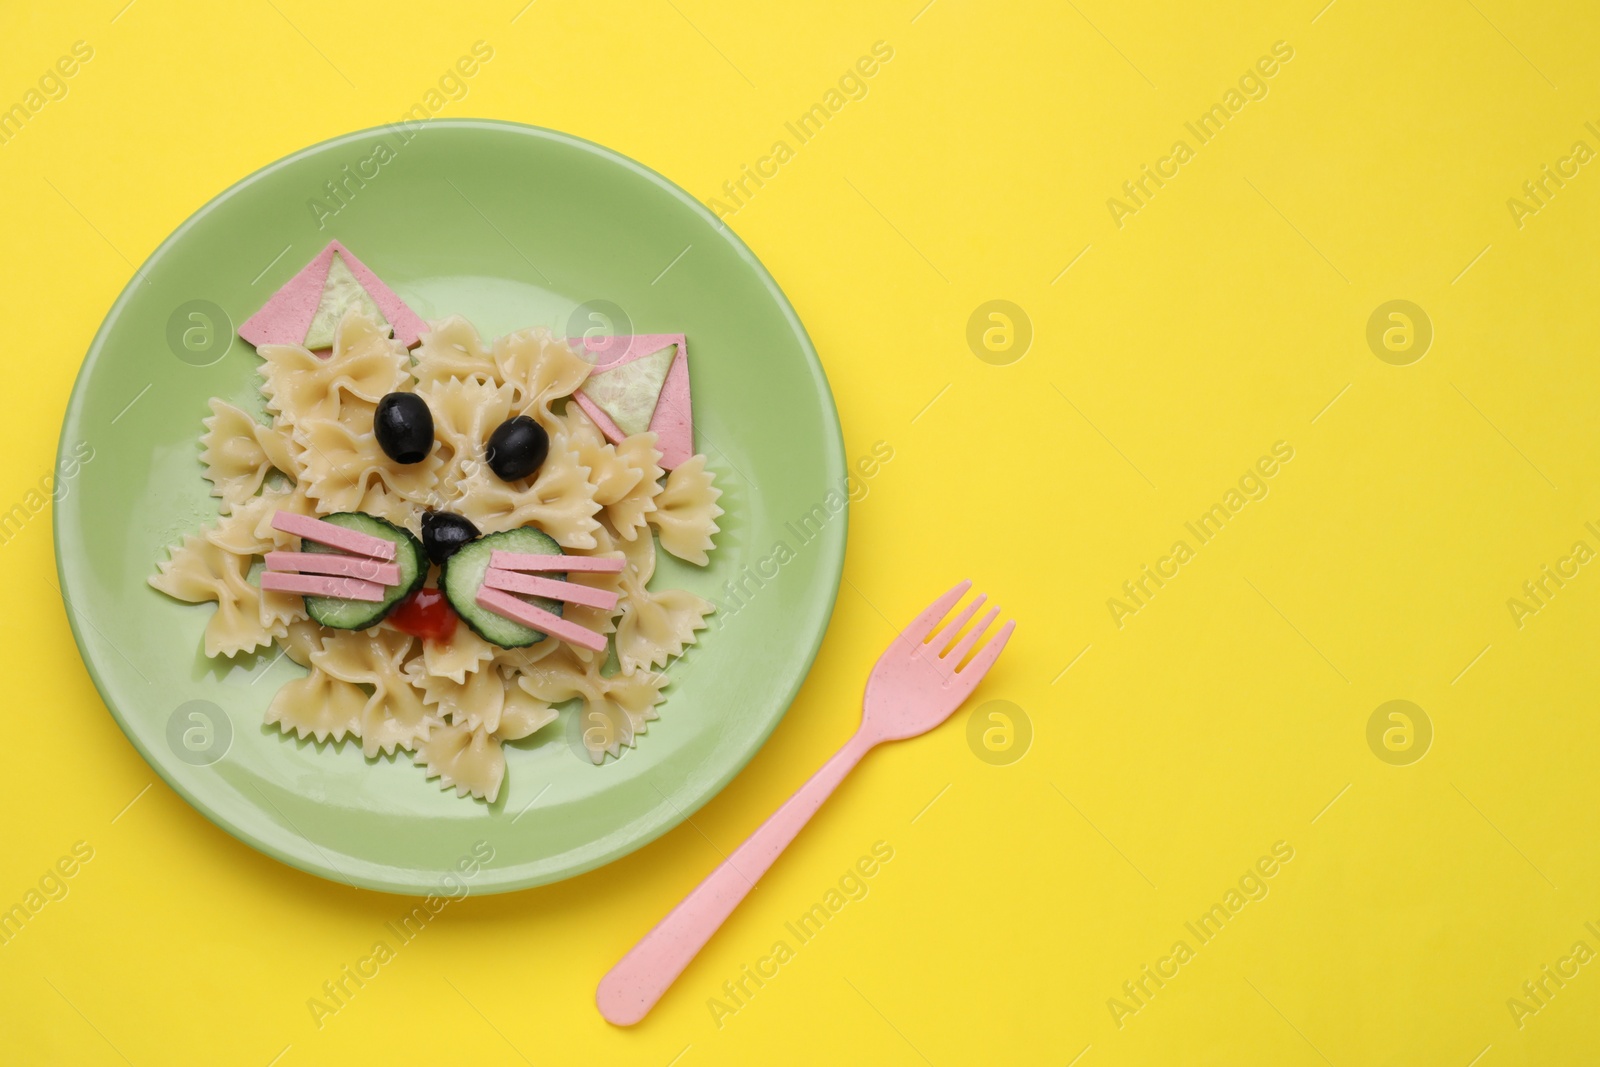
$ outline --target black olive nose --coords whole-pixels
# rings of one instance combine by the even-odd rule
[[[471,521],[462,516],[450,512],[429,510],[424,513],[421,520],[424,548],[429,558],[433,563],[441,565],[458,550],[480,536],[480,531]]]

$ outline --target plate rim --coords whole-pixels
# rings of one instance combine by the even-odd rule
[[[828,525],[819,570],[831,586],[820,620],[797,661],[801,665],[784,693],[779,694],[780,709],[747,745],[707,780],[707,784],[687,797],[676,794],[663,805],[669,812],[622,844],[543,874],[475,879],[474,894],[508,893],[559,882],[587,873],[641,849],[683,823],[726,788],[764,746],[788,712],[810,672],[828,630],[840,589],[849,525],[849,507],[842,509],[842,521]],[[624,167],[666,192],[708,223],[763,284],[794,334],[822,400],[826,424],[824,464],[839,481],[848,476],[842,428],[831,386],[811,338],[794,307],[769,270],[731,227],[675,182],[646,165],[614,149],[563,131],[502,118],[429,119],[420,133],[435,127],[531,137],[560,143]],[[60,597],[79,656],[111,718],[148,766],[198,814],[245,845],[290,867],[336,883],[408,897],[425,896],[445,872],[405,868],[405,874],[435,879],[428,884],[360,872],[349,874],[315,857],[322,849],[302,833],[312,855],[295,855],[255,836],[190,790],[140,741],[114,700],[82,633],[78,612],[67,595],[68,578],[62,549],[63,509],[52,507],[52,544]],[[81,421],[89,377],[102,356],[111,330],[144,281],[143,272],[168,254],[189,230],[222,204],[273,172],[339,145],[396,130],[396,123],[353,130],[315,142],[265,164],[225,187],[192,212],[137,266],[100,323],[77,372],[62,419],[56,454],[57,465],[66,453],[69,428]],[[369,868],[398,872],[402,869],[369,862]],[[490,876],[495,869],[485,867],[479,874]],[[525,868],[503,868],[505,875]]]

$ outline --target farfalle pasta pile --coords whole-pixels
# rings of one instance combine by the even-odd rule
[[[218,520],[169,549],[149,584],[182,602],[216,602],[203,636],[206,655],[233,657],[278,647],[307,673],[281,686],[265,714],[266,722],[300,738],[358,740],[367,758],[404,750],[443,787],[493,803],[506,779],[503,743],[527,737],[557,719],[556,704],[579,699],[584,748],[595,764],[631,745],[656,715],[668,677],[661,670],[693,644],[714,605],[686,590],[650,588],[658,547],[693,564],[706,565],[722,510],[704,455],[692,455],[665,472],[656,432],[603,431],[574,395],[596,369],[592,361],[547,330],[523,330],[487,342],[461,317],[427,324],[410,351],[383,306],[355,300],[338,317],[329,350],[316,351],[302,344],[257,344],[269,424],[218,398],[211,401],[199,458],[221,508]],[[499,647],[462,624],[446,639],[421,635],[393,613],[366,629],[339,629],[315,621],[311,596],[261,587],[273,560],[307,559],[312,546],[282,528],[285,514],[315,518],[362,512],[420,538],[426,515],[443,511],[464,519],[483,536],[523,529],[541,531],[567,556],[617,559],[616,571],[572,571],[565,580],[608,593],[594,599],[613,608],[564,603],[560,618],[598,636],[595,649],[547,635],[521,647]],[[374,421],[386,397],[414,392],[432,415],[433,437],[424,458],[401,464],[380,447]],[[548,439],[548,454],[531,477],[507,481],[485,460],[486,444],[501,424],[529,416]],[[413,597],[435,590],[441,570],[424,562],[428,577]]]

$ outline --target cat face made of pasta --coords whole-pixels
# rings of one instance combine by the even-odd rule
[[[700,456],[664,477],[654,434],[640,433],[613,444],[569,397],[588,373],[589,365],[547,331],[525,330],[487,343],[460,317],[433,323],[413,352],[391,338],[388,329],[354,311],[339,322],[331,351],[321,355],[293,345],[260,345],[264,423],[240,405],[214,397],[202,440],[201,463],[222,517],[169,549],[150,584],[181,601],[218,603],[203,638],[207,655],[234,656],[281,644],[284,655],[310,673],[283,685],[265,717],[285,732],[320,740],[356,737],[372,755],[404,748],[445,786],[493,803],[506,773],[500,742],[521,738],[554,719],[550,704],[578,698],[582,715],[610,726],[582,734],[589,757],[597,763],[645,730],[668,679],[658,671],[695,641],[714,605],[683,590],[650,590],[657,547],[703,565],[722,511],[711,473]],[[538,527],[571,555],[616,554],[626,561],[621,574],[570,574],[568,579],[619,593],[612,610],[567,604],[563,617],[598,634],[613,635],[618,669],[605,675],[607,655],[549,640],[513,650],[492,646],[462,626],[448,643],[425,641],[385,626],[360,632],[327,629],[309,620],[300,596],[260,590],[250,577],[266,551],[293,549],[293,539],[272,525],[276,511],[315,517],[347,509],[372,513],[420,534],[422,516],[430,509],[464,515],[485,535],[525,526]],[[422,461],[400,465],[378,445],[372,422],[380,399],[393,391],[413,392],[427,404],[436,432]],[[543,426],[551,444],[543,467],[518,483],[496,478],[483,458],[493,428],[519,414]]]

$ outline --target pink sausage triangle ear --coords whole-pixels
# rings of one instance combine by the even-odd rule
[[[588,383],[573,397],[608,439],[618,444],[646,421],[648,430],[656,433],[661,467],[671,471],[693,456],[693,428],[687,348],[684,334],[659,334],[618,337],[569,338],[569,342],[597,361]],[[608,359],[597,354],[617,350],[621,353]]]
[[[239,335],[255,346],[270,344],[307,345],[309,341],[320,342],[310,347],[328,347],[332,333],[325,325],[330,321],[335,325],[350,306],[365,305],[376,309],[393,329],[395,338],[408,348],[416,344],[427,327],[423,320],[365,265],[339,241],[332,241],[306,266],[280,288],[263,307],[241,325]],[[314,324],[322,325],[317,337],[310,337]]]

